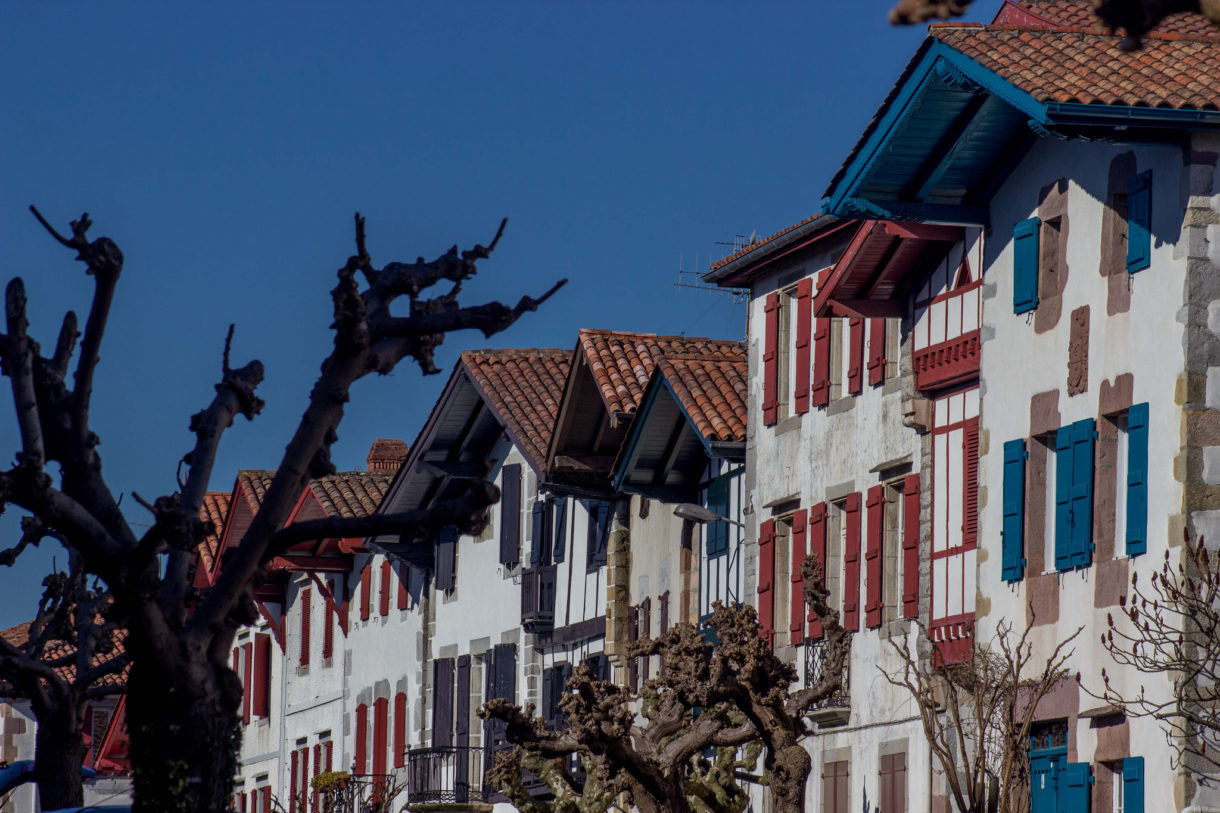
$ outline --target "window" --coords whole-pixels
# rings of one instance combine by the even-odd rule
[[[560,709],[560,701],[566,691],[567,681],[572,676],[572,665],[567,663],[562,663],[543,670],[541,712],[543,718],[550,727],[554,729],[566,728],[566,717]]]
[[[730,509],[730,486],[734,481],[734,477],[722,476],[711,481],[707,486],[706,503],[708,509],[723,517],[727,517]],[[716,520],[704,525],[706,555],[710,558],[722,555],[728,551],[730,530],[728,521]]]
[[[846,342],[844,340],[845,319],[830,319],[829,342],[830,369],[829,374],[829,399],[833,401],[843,397],[846,391],[846,376],[848,367]]]
[[[883,621],[888,622],[903,618],[902,596],[903,574],[903,508],[904,478],[897,478],[883,483],[883,494],[885,502],[882,559],[883,581],[882,597],[883,607]]]
[[[826,535],[827,541],[825,583],[829,594],[828,605],[832,607],[841,606],[842,599],[841,584],[842,553],[844,549],[844,537],[846,530],[846,500],[839,500],[829,503],[827,514],[827,528]]]
[[[1039,232],[1038,282],[1039,298],[1044,299],[1056,296],[1061,289],[1063,272],[1062,261],[1064,255],[1062,241],[1062,216],[1041,221]]]
[[[775,622],[775,631],[773,642],[774,647],[790,645],[792,641],[789,626],[786,622],[790,614],[790,598],[792,590],[790,560],[790,544],[792,528],[792,516],[790,515],[775,520],[775,539],[773,549],[774,564],[773,568],[774,577],[773,606]]]
[[[796,333],[797,299],[797,285],[791,285],[781,291],[779,300],[777,348],[777,387],[776,392],[777,418],[781,420],[790,415],[793,396],[793,384],[796,379],[795,363],[797,354],[793,352]]]

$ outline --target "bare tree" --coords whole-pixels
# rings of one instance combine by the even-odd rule
[[[82,728],[88,702],[125,692],[126,654],[116,644],[122,637],[116,625],[104,618],[111,602],[107,593],[90,584],[78,555],[70,555],[68,572],[55,572],[46,577],[38,609],[22,640],[11,641],[0,638],[0,672],[5,696],[27,700],[37,723],[33,777],[38,786],[41,806],[47,810],[84,804],[81,770],[84,759]],[[43,537],[56,535],[35,517],[22,518],[22,537],[16,546],[0,552],[0,563],[12,564],[26,547],[37,544]]]
[[[813,763],[800,741],[810,733],[805,714],[820,701],[840,690],[849,655],[850,633],[840,625],[838,612],[829,606],[820,563],[810,555],[803,564],[805,600],[823,624],[827,651],[826,669],[816,685],[796,689],[796,668],[778,658],[760,634],[754,608],[717,605],[706,623],[720,641],[714,648],[694,626],[682,622],[655,639],[638,640],[629,647],[629,656],[664,655],[664,667],[637,695],[613,683],[595,680],[586,668],[576,671],[560,704],[570,727],[561,731],[550,729],[542,719],[502,698],[485,704],[479,715],[506,721],[506,739],[541,757],[556,761],[577,752],[586,758],[602,784],[621,794],[642,811],[741,810],[740,781],[756,781],[769,787],[773,810],[783,813],[804,811],[805,785]],[[753,743],[761,747],[762,777],[751,777],[730,762],[702,766],[697,756],[709,747],[735,749]]]
[[[81,554],[85,569],[100,576],[114,597],[112,616],[126,626],[130,667],[128,708],[136,813],[199,813],[224,810],[229,802],[239,740],[240,683],[227,662],[235,630],[256,618],[251,591],[265,561],[304,539],[400,534],[405,538],[424,537],[447,525],[475,534],[487,524],[487,508],[499,498],[495,487],[475,482],[464,496],[429,510],[355,518],[327,518],[283,526],[307,481],[333,472],[330,455],[352,383],[367,375],[389,373],[402,359],[413,359],[425,374],[437,373],[433,354],[449,332],[474,328],[491,337],[546,301],[565,281],[561,281],[539,298],[523,297],[513,308],[497,302],[463,308],[457,300],[463,284],[496,247],[505,223],[490,244],[459,252],[456,246],[435,260],[375,266],[367,250],[363,217],[356,216],[356,251],[338,270],[338,283],[332,291],[334,342],[259,510],[212,587],[195,596],[188,578],[193,551],[208,531],[200,510],[222,434],[240,414],[251,420],[263,406],[255,391],[264,374],[261,362],[230,366],[231,327],[213,400],[189,420],[195,446],[185,455],[176,491],[145,504],[155,515],[151,529],[138,536],[124,517],[102,472],[97,438],[90,426],[91,398],[102,341],[123,264],[123,254],[110,238],[88,239],[88,214],[71,223],[70,237],[62,236],[34,209],[37,218],[59,243],[74,252],[94,281],[93,301],[82,333],[72,312],[65,315],[53,353],[46,358],[28,332],[23,283],[15,278],[6,290],[7,333],[0,335],[0,357],[11,383],[22,446],[15,466],[0,473],[0,502],[17,505],[60,534],[65,544]],[[44,466],[58,462],[61,474],[58,488]],[[427,298],[423,292],[446,281],[450,290]],[[391,305],[404,298],[404,314],[391,314]],[[67,376],[74,354],[77,360],[70,389]]]
[[[891,638],[889,643],[903,665],[892,671],[880,670],[890,683],[907,691],[917,708],[927,740],[959,813],[1021,813],[1028,810],[1030,774],[1027,747],[1029,733],[1040,700],[1070,674],[1065,665],[1075,650],[1066,649],[1084,627],[1059,643],[1041,665],[1035,663],[1034,646],[1030,640],[1031,624],[1014,643],[1011,624],[1001,620],[990,644],[974,643],[961,660],[941,659],[930,644],[926,629],[919,624],[919,640],[923,651],[912,651],[910,637]]]
[[[1200,779],[1220,771],[1220,557],[1206,549],[1202,536],[1194,543],[1186,533],[1182,550],[1175,566],[1167,549],[1160,571],[1154,572],[1146,585],[1133,572],[1130,595],[1120,598],[1122,612],[1117,620],[1112,613],[1107,614],[1108,627],[1100,639],[1118,666],[1145,674],[1172,681],[1172,692],[1148,694],[1142,684],[1137,695],[1115,686],[1107,669],[1102,670],[1103,689],[1095,694],[1081,681],[1086,693],[1120,706],[1128,716],[1152,718],[1160,724],[1178,758]]]
[[[1126,36],[1120,46],[1124,51],[1140,48],[1141,38],[1169,15],[1184,12],[1201,13],[1213,24],[1220,28],[1220,0],[1094,0],[1094,8],[1098,19],[1112,30],[1122,29]],[[964,14],[973,0],[900,0],[890,12],[890,22],[897,24],[913,24],[936,18],[946,19]]]

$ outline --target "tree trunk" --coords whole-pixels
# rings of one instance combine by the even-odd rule
[[[37,784],[41,809],[46,810],[82,806],[84,802],[81,770],[84,759],[84,746],[76,710],[68,704],[61,704],[48,716],[37,720],[34,779]]]
[[[808,752],[794,740],[776,749],[772,763],[768,768],[773,813],[802,813],[805,809],[805,792],[807,780],[812,768],[812,762]]]
[[[133,639],[128,648],[134,650],[128,685],[127,713],[134,777],[134,813],[222,813],[229,809],[241,738],[240,722],[241,688],[238,678],[227,666],[187,661],[185,652],[179,668],[172,667],[170,658],[147,657],[145,647],[136,647]]]

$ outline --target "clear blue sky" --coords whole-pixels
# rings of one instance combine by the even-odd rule
[[[725,295],[674,288],[679,266],[703,271],[737,234],[768,234],[815,212],[823,189],[924,35],[922,28],[892,29],[884,19],[891,0],[772,2],[494,2],[157,4],[113,1],[104,3],[8,2],[0,11],[0,85],[5,114],[0,133],[0,282],[20,273],[28,284],[34,335],[51,346],[65,308],[86,312],[92,285],[76,261],[44,233],[25,209],[32,202],[61,227],[84,210],[125,252],[126,264],[102,354],[93,415],[111,488],[152,499],[173,489],[176,462],[191,443],[186,421],[212,397],[226,325],[236,323],[235,362],[259,357],[267,367],[264,414],[229,430],[210,486],[228,490],[238,469],[275,466],[329,345],[330,286],[352,247],[352,212],[366,214],[373,261],[407,260],[490,239],[501,215],[511,219],[500,248],[465,292],[467,303],[539,293],[563,275],[572,281],[547,307],[489,342],[477,334],[452,335],[437,356],[447,371],[463,347],[573,346],[580,326],[736,338],[745,334],[744,308]],[[405,366],[388,378],[369,379],[357,386],[333,456],[340,468],[360,468],[375,437],[413,439],[445,380]],[[49,548],[0,573],[0,626],[30,618],[54,551]],[[0,398],[0,465],[9,465],[18,446],[10,397]],[[0,518],[0,545],[15,542],[16,508]],[[128,497],[123,504],[136,524],[147,520]],[[997,4],[981,3],[973,19],[990,17]]]

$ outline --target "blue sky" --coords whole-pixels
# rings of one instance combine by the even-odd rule
[[[0,132],[0,277],[26,279],[33,334],[51,346],[65,308],[86,312],[92,286],[77,262],[44,234],[25,208],[33,202],[57,225],[90,211],[95,231],[116,239],[127,257],[95,386],[94,415],[106,477],[115,491],[151,498],[172,490],[177,459],[191,446],[187,418],[210,400],[227,324],[236,323],[235,363],[258,357],[267,367],[264,414],[228,431],[211,487],[229,489],[238,469],[275,467],[330,343],[330,286],[352,248],[352,212],[366,214],[373,261],[409,260],[490,239],[501,216],[511,218],[500,248],[465,291],[466,303],[542,292],[559,276],[572,281],[545,309],[489,341],[476,334],[452,335],[437,356],[447,371],[461,349],[473,347],[571,347],[581,326],[741,339],[746,311],[725,295],[677,288],[678,269],[705,270],[737,235],[768,234],[816,211],[823,189],[924,35],[922,28],[892,29],[884,19],[891,0],[849,2],[496,2],[151,4],[113,1],[104,3],[6,3],[0,14],[0,94],[6,113]],[[340,468],[359,468],[376,437],[413,439],[445,380],[403,365],[394,375],[358,384],[333,456]],[[0,574],[0,626],[30,618],[55,551],[47,547]],[[0,402],[0,452],[7,466],[18,446],[10,400]],[[15,542],[16,508],[0,518],[0,546]],[[137,525],[148,521],[128,495],[122,504]],[[992,15],[994,4],[982,4],[972,20]]]

